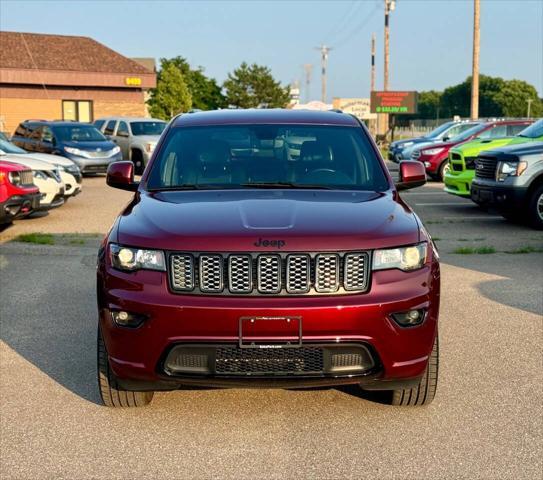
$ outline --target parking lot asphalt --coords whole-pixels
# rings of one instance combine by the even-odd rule
[[[21,221],[0,233],[0,317],[1,321],[0,364],[0,454],[2,479],[108,478],[113,479],[212,478],[527,478],[541,478],[543,467],[542,349],[543,345],[543,253],[506,253],[543,249],[543,233],[510,223],[495,214],[482,212],[468,200],[454,198],[442,192],[437,182],[402,194],[419,215],[438,244],[442,260],[442,292],[440,326],[440,376],[436,400],[424,408],[394,408],[380,403],[380,397],[364,395],[355,387],[301,390],[193,389],[157,394],[151,406],[136,410],[111,410],[100,405],[96,381],[96,354],[95,257],[99,236],[74,237],[73,233],[105,233],[130,194],[105,187],[103,177],[85,179],[83,193],[65,206],[37,219]],[[50,246],[10,242],[18,234],[38,231],[73,235]],[[495,253],[460,254],[458,249],[481,249]]]

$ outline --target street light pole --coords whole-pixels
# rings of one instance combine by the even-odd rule
[[[528,105],[527,106],[527,118],[531,118],[531,104],[533,101],[533,99],[528,99],[526,100]]]
[[[479,67],[480,45],[480,0],[474,0],[474,15],[473,38],[473,53],[472,76],[471,107],[471,119],[475,120],[479,118]]]
[[[325,45],[321,45],[320,47],[316,47],[317,50],[320,50],[321,54],[321,79],[322,83],[321,88],[321,101],[326,104],[327,84],[327,66],[328,54],[331,48]]]

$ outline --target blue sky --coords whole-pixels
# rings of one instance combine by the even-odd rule
[[[170,57],[182,54],[193,64],[203,66],[207,74],[222,82],[229,71],[244,61],[268,65],[283,83],[303,78],[302,64],[314,63],[311,98],[320,98],[320,56],[314,48],[324,42],[333,48],[329,57],[328,96],[356,97],[368,96],[370,80],[370,42],[372,31],[377,34],[377,87],[382,87],[383,67],[383,0],[289,1],[155,1],[1,0],[0,5],[0,29],[4,30],[89,36],[127,56]],[[390,77],[391,89],[427,90],[438,89],[463,81],[471,72],[472,22],[473,0],[397,0],[396,10],[391,14],[391,58]],[[543,0],[481,0],[481,73],[510,79],[516,78],[528,81],[543,95]]]

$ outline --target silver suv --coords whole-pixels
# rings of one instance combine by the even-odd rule
[[[148,162],[161,135],[167,124],[164,120],[141,117],[108,117],[99,119],[94,122],[95,127],[119,146],[124,159],[130,160],[134,163],[136,173],[141,174]]]

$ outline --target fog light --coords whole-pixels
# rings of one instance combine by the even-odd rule
[[[426,168],[430,167],[431,165],[431,163],[427,161],[425,161],[424,164]]]
[[[415,326],[421,324],[424,320],[426,311],[423,309],[416,309],[404,312],[400,312],[391,314],[391,316],[394,320],[397,323],[401,326],[406,327]]]
[[[131,313],[124,311],[111,311],[111,315],[113,320],[117,325],[130,328],[136,328],[140,326],[148,317],[145,315]]]

